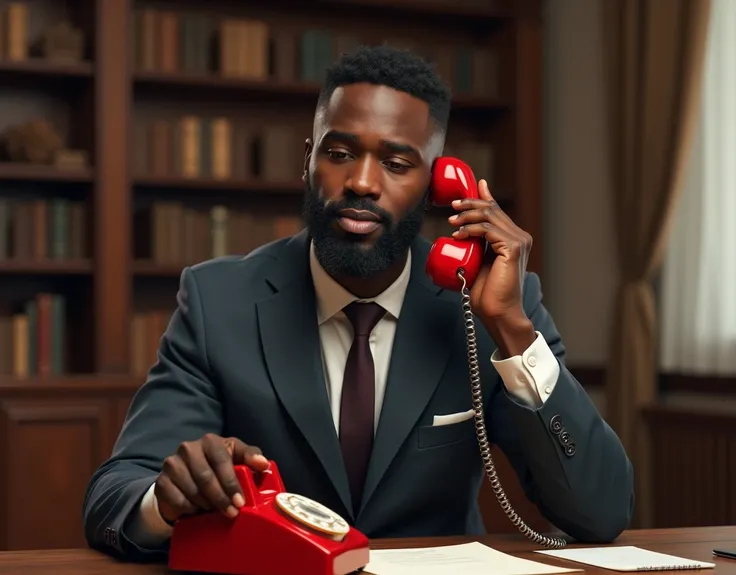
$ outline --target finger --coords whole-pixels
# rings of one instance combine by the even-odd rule
[[[238,511],[222,488],[215,470],[211,466],[209,460],[204,451],[203,441],[188,443],[183,443],[178,454],[183,458],[200,493],[216,508],[230,517],[237,517]],[[220,441],[220,449],[227,455],[224,443]]]
[[[514,240],[505,230],[494,224],[486,221],[484,222],[468,224],[461,227],[452,234],[456,239],[466,239],[472,237],[482,237],[492,246],[500,242],[508,243]]]
[[[166,513],[165,518],[173,521],[182,515],[196,513],[198,509],[172,481],[170,477],[163,472],[157,479],[154,491],[160,509],[170,509],[172,513],[173,517]]]
[[[478,184],[478,189],[481,199],[488,201],[495,201],[490,191],[490,189],[485,179],[481,179]]]
[[[490,245],[492,249],[486,251],[486,259],[496,257],[489,253],[490,250],[496,254],[513,258],[520,258],[524,263],[532,244],[531,238],[528,234],[521,236],[517,234],[510,233],[506,230],[492,223],[486,222],[469,224],[462,227],[453,233],[453,237],[457,239],[464,239],[474,237],[483,237]]]
[[[268,471],[270,464],[268,460],[262,453],[261,449],[255,446],[248,445],[237,439],[233,438],[231,446],[231,453],[234,464],[239,464],[246,465],[255,471],[260,472]]]
[[[507,216],[495,201],[487,202],[480,200],[473,200],[473,202],[483,202],[477,207],[471,208],[451,216],[448,220],[451,225],[458,227],[469,224],[476,223],[488,222],[493,224],[512,233],[516,227],[512,220]]]
[[[187,499],[198,508],[204,510],[211,510],[211,504],[199,491],[197,486],[190,473],[184,460],[179,455],[173,455],[166,458],[163,463],[162,471]]]
[[[203,441],[205,454],[218,479],[219,484],[233,505],[239,508],[243,506],[245,502],[243,495],[241,486],[234,469],[233,445],[237,440],[233,438],[224,439],[214,436],[204,436]]]

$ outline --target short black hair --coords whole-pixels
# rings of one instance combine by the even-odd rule
[[[359,83],[368,83],[385,86],[407,93],[428,103],[430,115],[442,131],[446,132],[451,106],[451,92],[443,81],[433,65],[411,51],[397,48],[385,44],[374,46],[360,46],[354,51],[343,55],[330,67],[326,70],[325,77],[318,101],[318,109],[327,103],[335,89],[342,86]]]

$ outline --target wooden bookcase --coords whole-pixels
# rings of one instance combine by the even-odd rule
[[[237,252],[290,230],[300,213],[303,189],[299,178],[304,139],[310,135],[320,66],[353,41],[407,45],[436,60],[456,90],[447,146],[462,158],[469,142],[486,145],[490,151],[484,174],[507,212],[536,239],[529,268],[542,273],[541,220],[541,0],[261,0],[245,3],[228,0],[25,0],[27,23],[22,28],[6,13],[0,29],[0,131],[39,117],[51,122],[65,148],[86,152],[85,167],[3,160],[0,169],[0,207],[0,322],[0,447],[0,488],[0,548],[64,547],[83,544],[77,518],[86,481],[97,464],[109,454],[134,390],[144,381],[136,341],[131,340],[143,312],[160,311],[159,321],[149,321],[146,349],[149,355],[173,307],[181,268],[202,259],[202,251],[167,259],[155,255],[155,229],[168,228],[171,246],[196,231],[211,239],[211,227],[177,228],[173,223],[155,224],[154,206],[171,202],[210,218],[214,207],[224,207],[235,229],[259,229],[259,233],[217,249]],[[245,59],[251,75],[222,72],[231,65],[219,55],[223,20],[263,21],[268,40],[259,65]],[[84,36],[83,60],[67,62],[37,55],[37,41],[59,22],[68,22]],[[226,118],[232,131],[228,177],[223,176],[222,156],[214,157],[212,143],[182,144],[189,129],[211,134],[210,123],[184,125],[182,118]],[[31,317],[14,329],[24,330],[31,369],[25,377],[14,375],[12,350],[18,346],[9,316],[30,313]],[[173,14],[180,36],[189,21],[186,45],[161,49],[162,14]],[[489,530],[509,530],[508,522],[486,492]],[[209,159],[208,172],[188,176],[184,158],[196,151]],[[505,471],[510,497],[532,524],[536,518]],[[167,151],[154,147],[153,124],[166,122]],[[263,131],[276,124],[290,130],[289,140],[272,139]],[[210,24],[209,40],[196,49],[199,20]],[[427,236],[440,234],[441,213],[428,221]],[[29,208],[20,227],[13,211],[19,199]],[[482,49],[490,53],[483,68],[468,54]],[[36,298],[40,294],[60,294],[63,299],[63,315],[50,298]],[[48,461],[26,462],[25,455],[51,451]],[[245,148],[236,146],[238,125],[250,135]],[[331,33],[306,44],[304,31]],[[53,507],[58,517],[49,523],[44,510]],[[291,218],[284,226],[272,224],[277,215]],[[56,35],[57,44],[68,40],[68,33]],[[211,54],[206,61],[200,56],[204,46]],[[13,2],[0,0],[4,13]]]

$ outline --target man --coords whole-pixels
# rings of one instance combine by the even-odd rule
[[[484,476],[472,417],[465,333],[459,293],[438,289],[423,272],[430,244],[419,237],[433,162],[442,153],[451,97],[432,68],[407,52],[376,46],[361,49],[329,69],[315,115],[312,139],[307,140],[304,167],[306,232],[264,246],[246,257],[225,257],[183,270],[177,308],[161,341],[158,360],[133,401],[113,454],[91,478],[84,505],[85,534],[92,547],[136,561],[164,557],[173,523],[182,515],[209,510],[234,518],[243,502],[233,471],[233,464],[245,464],[262,473],[275,460],[288,490],[310,497],[340,514],[369,537],[436,536],[483,533],[483,525],[476,498]],[[529,497],[555,526],[580,541],[612,541],[628,524],[633,506],[633,470],[621,444],[564,365],[564,344],[543,304],[539,278],[524,271],[532,239],[500,210],[484,180],[480,180],[481,199],[458,202],[452,219],[456,238],[484,237],[490,256],[471,291],[488,434],[510,459]]]

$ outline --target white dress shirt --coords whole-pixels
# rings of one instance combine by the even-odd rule
[[[350,293],[329,276],[317,260],[312,246],[310,250],[310,267],[315,289],[317,304],[317,316],[326,384],[335,429],[339,432],[340,407],[344,368],[353,337],[351,324],[342,310],[353,301],[375,302],[382,306],[387,312],[372,331],[369,342],[375,365],[375,422],[378,422],[385,392],[391,352],[398,320],[410,277],[411,263],[411,252],[401,274],[393,284],[374,298],[360,299]],[[537,331],[537,338],[522,355],[500,360],[495,351],[490,360],[510,394],[522,403],[534,408],[541,406],[551,394],[559,375],[559,364],[541,334]],[[141,500],[140,513],[131,526],[131,537],[140,544],[151,547],[169,538],[172,528],[160,517],[153,484]]]

